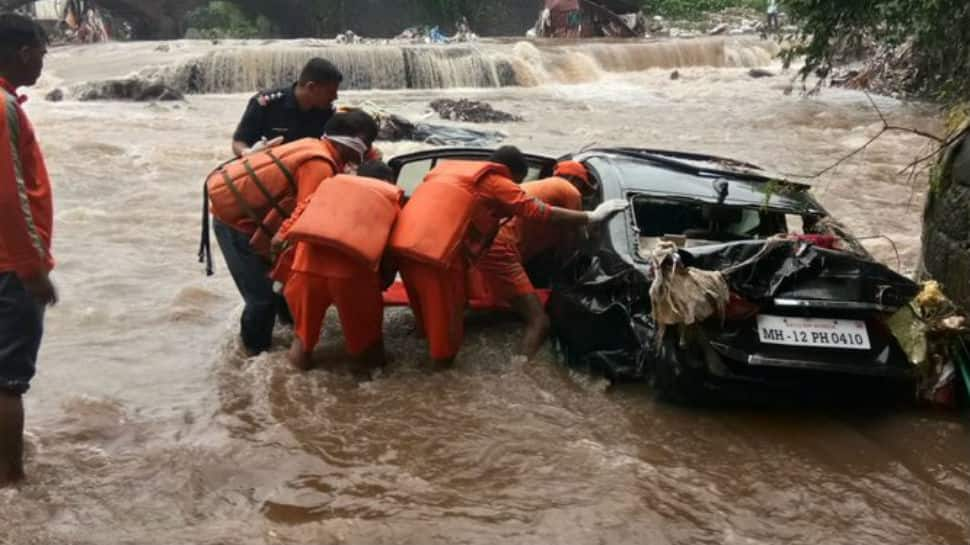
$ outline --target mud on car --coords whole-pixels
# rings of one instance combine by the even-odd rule
[[[544,255],[526,266],[536,286],[550,290],[548,306],[557,346],[569,364],[617,381],[648,381],[662,398],[684,401],[744,396],[753,392],[796,393],[846,390],[911,395],[915,377],[913,366],[884,322],[917,294],[920,286],[879,263],[812,197],[808,186],[776,179],[755,165],[707,155],[632,148],[590,149],[567,157],[584,163],[599,186],[599,194],[584,204],[590,210],[605,199],[622,198],[631,202],[631,208],[591,235],[589,243],[564,264]],[[656,276],[654,253],[659,246],[677,247],[671,257],[682,267],[721,272],[731,293],[722,311],[698,323],[659,327],[653,317],[650,287]],[[390,163],[408,194],[440,160],[486,159],[491,149],[439,149],[396,157]],[[530,180],[549,176],[557,159],[528,154]]]

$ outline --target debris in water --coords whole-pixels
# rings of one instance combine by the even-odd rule
[[[337,44],[359,44],[363,42],[363,39],[352,31],[348,30],[337,35],[335,40]]]
[[[680,74],[678,70],[674,70],[670,75],[670,79],[673,80],[679,80],[680,78]]]
[[[474,42],[479,40],[478,35],[471,31],[467,21],[463,16],[456,23],[456,33],[452,36],[445,35],[438,26],[429,27],[425,26],[417,26],[407,28],[394,38],[395,41],[404,41],[413,43],[436,44]]]
[[[748,75],[752,78],[758,79],[763,78],[768,78],[773,77],[776,75],[768,70],[755,68],[749,71]]]
[[[143,89],[133,100],[141,102],[148,101],[184,101],[184,97],[181,92],[166,85],[160,84],[153,84]]]
[[[729,25],[726,23],[721,23],[713,28],[707,33],[710,35],[718,35],[723,34],[728,31]]]
[[[469,146],[486,147],[497,144],[505,139],[505,134],[495,131],[481,131],[459,127],[449,127],[423,123],[413,123],[403,117],[392,114],[376,116],[380,126],[379,139],[393,141],[408,140],[443,146]]]
[[[64,98],[64,93],[62,89],[56,88],[48,93],[45,97],[47,101],[56,102],[61,102]]]
[[[157,81],[147,81],[137,78],[120,79],[86,84],[77,93],[78,100],[83,101],[112,100],[130,100],[143,102],[152,101],[184,101],[184,95],[178,90]]]
[[[488,103],[466,99],[455,100],[449,99],[438,99],[430,103],[431,108],[444,119],[477,123],[500,122],[523,121],[522,117],[496,110]]]
[[[423,123],[415,123],[399,115],[389,112],[373,102],[368,101],[358,107],[344,107],[343,111],[362,110],[369,114],[377,121],[379,128],[378,139],[388,141],[400,141],[404,140],[421,142],[433,145],[446,146],[486,147],[497,145],[506,138],[506,134],[498,131],[485,131],[453,126],[446,126]]]

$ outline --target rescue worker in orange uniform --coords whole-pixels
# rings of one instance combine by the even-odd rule
[[[51,248],[54,219],[52,188],[37,135],[21,104],[27,99],[17,93],[18,88],[35,84],[42,72],[48,43],[47,35],[41,26],[27,17],[18,14],[0,13],[0,489],[24,480],[24,397],[36,372],[38,354],[44,332],[45,309],[58,301],[57,291],[49,275],[55,264]]]
[[[369,161],[361,166],[356,176],[344,175],[325,180],[314,195],[302,203],[281,229],[278,239],[295,243],[293,260],[285,280],[284,294],[294,317],[295,338],[288,354],[289,361],[299,370],[308,370],[312,364],[312,353],[319,340],[325,315],[331,304],[338,309],[348,353],[364,366],[356,371],[366,373],[385,364],[385,356],[382,331],[384,311],[382,293],[394,280],[396,272],[383,257],[390,231],[397,218],[404,192],[395,186],[393,170],[381,161]],[[366,217],[366,226],[359,222]]]
[[[270,255],[271,243],[279,228],[298,203],[313,194],[322,181],[342,172],[350,165],[360,165],[377,135],[377,125],[370,116],[362,112],[334,114],[328,123],[323,139],[307,138],[247,155],[214,171],[207,180],[207,195],[214,220],[213,230],[234,281],[245,303],[241,321],[241,336],[244,347],[251,356],[270,349],[277,314],[288,317],[285,300],[273,291],[273,283],[269,276],[272,263]],[[203,227],[203,250],[207,247],[207,228]]]
[[[490,248],[477,263],[487,289],[498,301],[509,305],[525,321],[526,325],[520,353],[531,361],[547,337],[551,327],[549,319],[523,265],[543,253],[552,250],[560,250],[564,253],[571,249],[575,241],[575,231],[561,229],[549,224],[523,218],[515,218],[504,225]],[[580,162],[564,161],[556,165],[553,177],[537,181],[525,183],[521,186],[525,193],[551,206],[578,211],[583,209],[583,197],[593,195],[596,191],[586,168]]]
[[[550,206],[526,194],[518,184],[528,174],[528,163],[516,147],[507,146],[496,151],[488,161],[444,161],[428,173],[402,212],[391,235],[390,248],[398,263],[413,311],[429,341],[431,356],[437,366],[449,366],[459,351],[464,333],[464,310],[466,303],[466,276],[468,269],[488,248],[499,231],[502,219],[518,217],[568,228],[600,223],[627,209],[629,203],[621,199],[604,202],[593,212],[583,212]]]

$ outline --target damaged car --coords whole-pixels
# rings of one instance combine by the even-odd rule
[[[886,321],[918,295],[919,285],[879,263],[812,197],[808,186],[780,180],[754,165],[707,155],[632,148],[591,149],[564,158],[583,162],[599,185],[599,194],[584,204],[590,210],[605,199],[623,198],[631,202],[631,209],[591,235],[589,243],[565,264],[542,255],[526,267],[536,286],[548,289],[548,308],[558,347],[570,365],[619,381],[646,381],[666,400],[700,401],[764,391],[788,393],[842,389],[912,395],[916,373]],[[440,160],[485,160],[491,149],[436,149],[397,157],[390,162],[402,187],[410,194]],[[529,154],[530,180],[549,176],[557,159]],[[471,306],[488,308],[487,300]]]

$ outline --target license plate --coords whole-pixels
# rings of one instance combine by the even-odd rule
[[[761,314],[758,318],[759,337],[762,343],[781,345],[861,350],[869,350],[871,346],[865,322],[856,320],[781,317]]]

